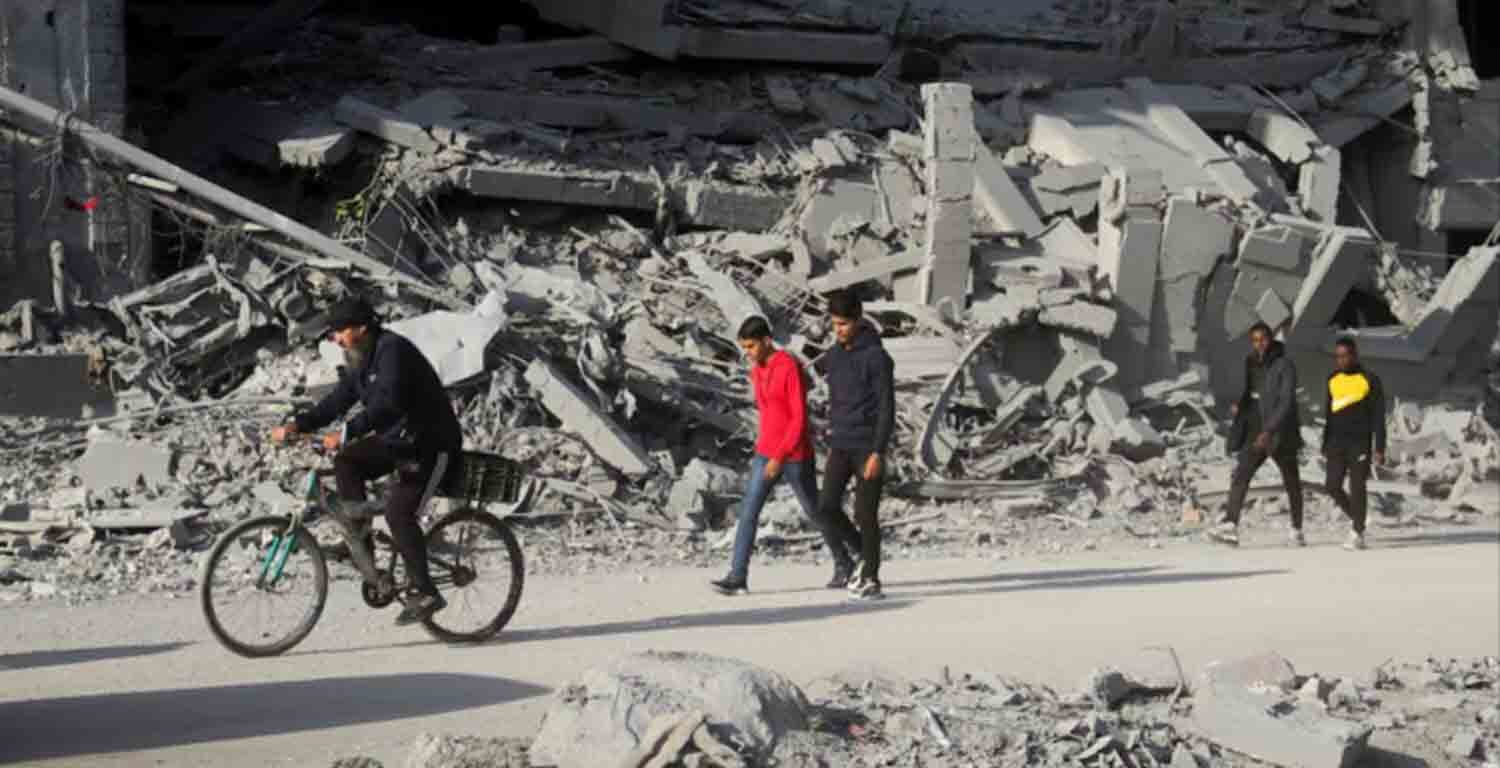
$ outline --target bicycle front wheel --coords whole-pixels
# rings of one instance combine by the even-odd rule
[[[290,528],[290,519],[281,515],[249,519],[224,533],[209,552],[200,581],[200,604],[210,629],[219,642],[237,655],[254,658],[278,655],[295,646],[309,634],[322,613],[326,601],[328,576],[325,560],[314,536],[305,527]]]
[[[473,509],[462,509],[439,520],[426,535],[431,576],[447,602],[448,606],[423,623],[433,637],[450,642],[478,642],[492,637],[508,623],[517,609],[524,583],[524,566],[519,542],[505,522],[488,513]]]

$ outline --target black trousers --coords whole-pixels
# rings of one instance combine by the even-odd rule
[[[1233,477],[1225,515],[1225,522],[1239,524],[1245,498],[1255,474],[1268,458],[1274,462],[1281,472],[1291,508],[1291,521],[1293,528],[1300,530],[1303,524],[1303,494],[1296,452],[1282,450],[1271,456],[1251,445],[1241,450]]]
[[[819,514],[830,535],[824,537],[830,541],[839,540],[850,550],[859,552],[862,560],[861,575],[865,579],[878,581],[881,543],[877,512],[883,490],[884,470],[873,480],[864,480],[863,471],[870,452],[831,448],[825,463],[824,478],[819,497]],[[847,485],[852,477],[855,481],[854,511],[858,529],[843,512],[843,503]],[[836,551],[832,554],[841,567],[850,561],[847,552]]]
[[[1364,534],[1367,518],[1367,482],[1371,472],[1370,452],[1367,446],[1330,444],[1325,451],[1327,466],[1326,488],[1329,495],[1350,520],[1354,531]],[[1349,492],[1345,493],[1343,486],[1346,475],[1349,481]]]
[[[367,498],[366,483],[395,472],[397,480],[388,488],[384,516],[393,538],[411,577],[411,583],[418,591],[428,594],[438,594],[430,576],[425,539],[417,514],[429,499],[451,463],[458,460],[458,452],[426,452],[395,446],[378,437],[370,437],[347,444],[333,460],[339,496],[345,501],[364,502]]]

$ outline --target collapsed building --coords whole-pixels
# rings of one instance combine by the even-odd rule
[[[597,504],[627,497],[686,504],[734,485],[709,458],[747,449],[755,421],[732,333],[745,316],[766,315],[788,349],[811,361],[830,343],[822,303],[830,290],[859,290],[893,357],[900,393],[897,472],[907,493],[933,498],[1051,494],[1092,458],[1114,453],[1139,462],[1212,444],[1224,402],[1238,392],[1249,327],[1260,320],[1279,330],[1300,367],[1305,409],[1316,416],[1334,339],[1351,334],[1397,400],[1476,406],[1494,388],[1500,281],[1500,66],[1472,50],[1482,3],[1447,0],[1060,1],[1016,3],[739,0],[532,2],[474,43],[353,15],[328,2],[285,0],[265,10],[112,0],[10,4],[0,18],[0,304],[5,373],[0,411],[12,417],[99,417],[306,398],[332,383],[339,357],[329,344],[313,355],[322,308],[349,291],[374,292],[460,395],[472,445],[497,450],[521,427],[557,424],[586,448],[564,487]],[[67,426],[15,430],[19,441]]]

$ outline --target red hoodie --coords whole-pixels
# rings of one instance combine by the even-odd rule
[[[752,365],[751,376],[759,418],[759,435],[755,448],[757,453],[770,459],[780,459],[784,462],[800,462],[810,460],[813,456],[806,414],[806,386],[800,365],[795,358],[783,350],[776,350],[764,365]]]

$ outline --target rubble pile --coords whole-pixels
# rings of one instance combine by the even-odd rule
[[[1274,653],[1212,665],[1189,681],[1170,648],[1137,653],[1120,666],[1095,670],[1077,691],[1063,692],[1004,676],[953,673],[945,667],[937,679],[913,679],[881,669],[853,670],[808,684],[804,725],[776,732],[769,752],[743,739],[746,708],[734,718],[707,714],[692,701],[708,694],[665,695],[673,686],[659,678],[683,679],[712,658],[693,654],[662,655],[630,681],[637,690],[652,688],[658,695],[628,700],[649,705],[654,715],[616,714],[638,724],[616,723],[617,744],[593,727],[574,733],[578,741],[566,757],[555,750],[566,742],[553,713],[572,711],[574,691],[561,691],[539,737],[527,751],[519,741],[423,736],[412,750],[409,768],[443,768],[454,765],[518,768],[583,765],[723,767],[757,765],[803,768],[894,765],[1119,766],[1221,766],[1294,765],[1327,768],[1392,760],[1476,766],[1494,764],[1500,745],[1500,712],[1494,697],[1500,682],[1500,661],[1493,658],[1383,665],[1364,676],[1305,675]],[[367,765],[349,757],[335,766]]]
[[[186,268],[134,291],[99,294],[57,270],[49,296],[24,300],[1,318],[0,435],[9,459],[0,492],[16,572],[43,584],[45,558],[86,537],[118,552],[117,539],[168,527],[178,548],[232,520],[282,504],[298,457],[262,446],[264,429],[335,383],[341,353],[321,337],[321,311],[351,291],[378,296],[392,327],[416,341],[451,388],[472,449],[509,454],[549,481],[538,520],[563,520],[568,535],[538,543],[587,567],[597,538],[617,557],[707,558],[723,541],[702,538],[737,495],[756,424],[734,330],[750,314],[768,316],[785,348],[812,364],[830,344],[823,299],[831,290],[858,290],[894,361],[899,396],[892,493],[910,502],[884,517],[916,547],[1095,546],[1112,535],[1155,544],[1190,531],[1228,487],[1219,424],[1241,383],[1245,333],[1256,320],[1278,327],[1300,366],[1306,410],[1321,411],[1317,390],[1334,337],[1350,333],[1400,404],[1392,454],[1401,461],[1374,482],[1387,523],[1500,512],[1493,493],[1500,412],[1500,248],[1491,240],[1451,259],[1416,255],[1351,222],[1339,189],[1354,186],[1352,207],[1371,208],[1369,184],[1349,185],[1340,150],[1409,108],[1420,140],[1413,176],[1432,182],[1423,215],[1429,225],[1459,209],[1451,170],[1471,159],[1449,116],[1483,130],[1492,87],[1450,52],[1397,39],[1386,15],[1345,8],[1258,15],[1252,23],[1165,6],[1107,18],[1100,3],[1066,3],[1017,18],[944,4],[746,2],[676,2],[666,15],[612,2],[538,3],[541,18],[584,36],[478,45],[425,36],[409,28],[317,16],[286,30],[277,52],[238,65],[255,79],[209,94],[198,90],[164,125],[151,125],[150,150],[79,128],[93,162],[117,172],[126,195],[170,221]],[[19,95],[6,95],[6,123],[41,135],[68,121]],[[88,454],[119,442],[141,443],[91,478]],[[772,511],[766,522],[794,550],[811,539]],[[813,390],[813,423],[820,435],[827,392]]]

